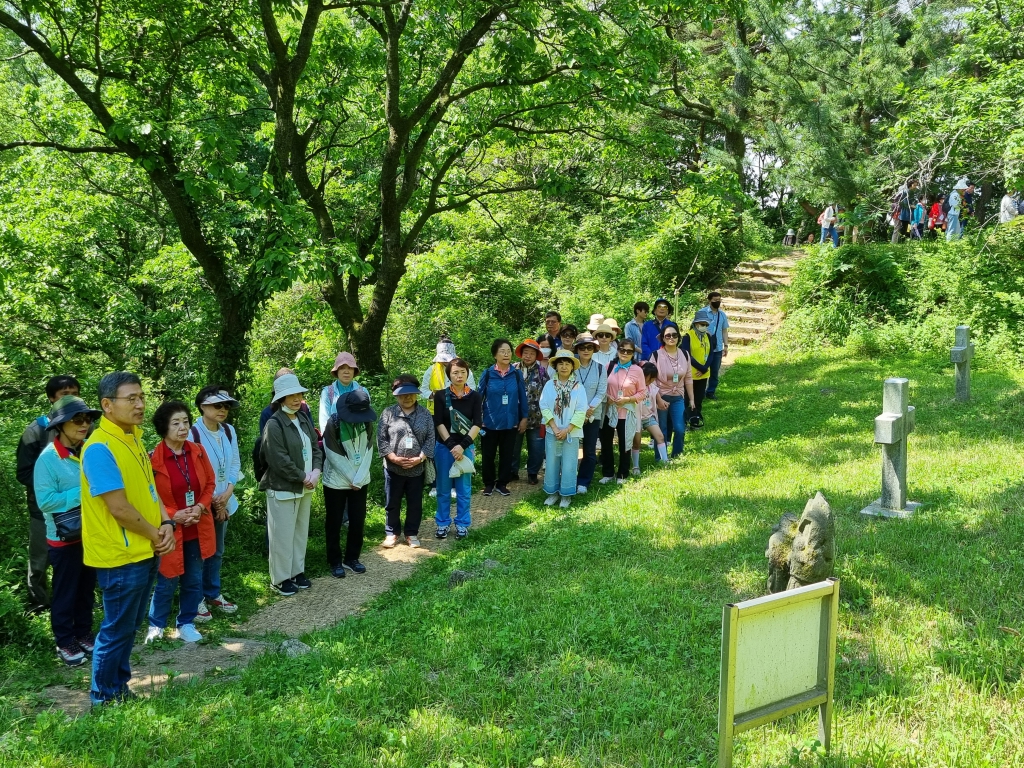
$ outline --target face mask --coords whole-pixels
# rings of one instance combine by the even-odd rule
[[[694,328],[698,334],[705,334],[709,327],[705,324],[699,324],[694,326]]]
[[[720,301],[712,301],[710,305],[712,308],[717,309],[720,307],[721,303]]]
[[[299,409],[294,409],[282,404],[281,408],[285,413],[289,415],[293,415],[297,413]]]

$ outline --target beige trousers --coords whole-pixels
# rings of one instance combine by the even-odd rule
[[[304,572],[312,496],[312,492],[303,494],[301,498],[281,500],[273,496],[268,491],[267,500],[269,547],[269,567],[272,584],[280,584],[284,581]]]

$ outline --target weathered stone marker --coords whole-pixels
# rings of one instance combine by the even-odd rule
[[[955,345],[951,350],[951,360],[955,365],[955,401],[960,402],[967,402],[970,398],[970,372],[971,360],[974,354],[975,346],[970,340],[970,327],[965,325],[958,325],[955,331]]]
[[[905,378],[891,378],[884,381],[883,389],[883,413],[875,418],[875,443],[882,445],[882,496],[860,512],[865,515],[906,518],[911,516],[921,504],[907,501],[907,439],[915,427],[915,407],[907,405],[909,380]]]

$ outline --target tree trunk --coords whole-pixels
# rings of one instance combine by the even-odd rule
[[[243,370],[248,361],[248,336],[255,318],[255,313],[250,307],[249,303],[236,297],[233,301],[219,302],[221,321],[216,348],[207,368],[208,384],[219,384],[231,392],[236,392],[239,381],[239,372]]]

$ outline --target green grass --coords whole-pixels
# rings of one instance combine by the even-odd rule
[[[812,493],[823,490],[837,517],[842,595],[833,756],[813,755],[814,716],[805,712],[737,738],[736,766],[1010,766],[1024,764],[1024,640],[1012,630],[1024,630],[1024,479],[1024,376],[1000,370],[975,370],[973,404],[954,406],[950,366],[931,357],[863,361],[837,350],[794,358],[779,351],[746,357],[729,372],[719,401],[706,408],[708,428],[689,439],[685,461],[620,488],[607,489],[562,517],[535,497],[393,588],[363,615],[306,637],[314,652],[298,659],[266,654],[236,677],[218,677],[175,686],[149,700],[71,721],[60,713],[24,714],[12,696],[0,703],[0,764],[14,766],[431,766],[711,766],[715,760],[721,605],[764,593],[766,541],[782,512],[799,511]],[[862,520],[857,511],[877,496],[881,462],[872,441],[872,419],[880,410],[882,379],[907,375],[918,417],[910,449],[910,496],[927,504],[911,521]],[[483,576],[450,591],[447,576],[457,567]],[[498,559],[503,567],[484,572],[484,558]]]

